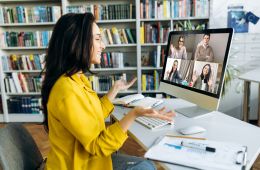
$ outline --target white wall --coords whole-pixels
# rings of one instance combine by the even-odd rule
[[[245,11],[250,11],[252,12],[259,17],[260,17],[260,1],[258,0],[211,0],[210,9],[210,25],[209,23],[210,28],[223,28],[227,27],[227,11],[228,13],[227,7],[233,4],[243,5]],[[249,23],[249,32],[254,33],[260,33],[260,21],[258,21],[258,22],[255,26],[253,23]]]
[[[239,5],[243,5],[245,11],[251,11],[256,15],[260,17],[260,0],[210,0],[210,21],[209,28],[227,28],[227,12],[228,14],[227,6],[234,4]],[[219,110],[232,116],[238,118],[242,119],[242,114],[243,92],[243,81],[236,79],[232,81],[230,86],[228,86],[228,91],[225,96],[221,100]],[[252,83],[251,87],[250,106],[250,119],[257,119],[258,86],[256,83]],[[247,72],[255,67],[258,67],[259,67],[260,63],[259,61],[260,55],[259,53],[254,53],[251,55],[256,56],[257,60],[251,59],[246,59],[246,63],[241,69],[241,74]],[[252,33],[260,33],[260,21],[255,25],[249,22],[249,34],[245,33],[238,33],[240,34],[249,35]],[[245,58],[238,58],[235,60],[240,60],[243,64],[246,56],[242,55],[238,55]],[[244,43],[245,47],[249,44]],[[231,60],[228,64],[232,64]],[[255,66],[251,68],[250,66]]]

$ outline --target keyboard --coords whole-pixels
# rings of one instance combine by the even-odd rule
[[[173,123],[165,120],[162,120],[157,118],[143,117],[137,117],[136,120],[137,122],[150,129],[156,129],[162,127],[166,125],[172,124]]]

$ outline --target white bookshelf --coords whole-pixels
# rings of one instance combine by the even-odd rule
[[[120,28],[131,28],[136,30],[136,43],[132,44],[120,44],[106,45],[105,52],[120,52],[127,53],[125,62],[131,64],[122,68],[95,68],[90,70],[99,74],[97,75],[106,75],[126,73],[127,77],[130,79],[133,75],[137,76],[137,83],[129,90],[120,92],[120,95],[138,93],[151,94],[155,95],[162,92],[155,90],[142,90],[142,74],[153,73],[155,69],[158,73],[162,71],[162,67],[154,67],[150,66],[144,67],[141,66],[141,58],[142,52],[149,50],[150,51],[156,49],[158,45],[162,48],[166,48],[167,44],[166,42],[162,43],[147,43],[141,44],[140,39],[140,27],[142,23],[153,23],[160,22],[164,25],[168,25],[172,31],[175,23],[179,21],[185,21],[198,22],[203,21],[208,22],[210,17],[201,17],[155,18],[140,18],[140,3],[143,0],[133,0],[129,1],[125,0],[109,1],[100,1],[92,0],[88,1],[76,0],[0,0],[0,6],[10,6],[12,7],[20,5],[27,6],[37,6],[41,5],[48,6],[61,6],[62,14],[66,14],[67,8],[69,6],[73,6],[95,4],[129,4],[129,2],[135,5],[136,10],[134,19],[125,19],[103,20],[97,20],[97,24],[102,28],[110,28],[113,26]],[[41,94],[36,92],[26,93],[9,93],[5,92],[4,77],[13,73],[36,74],[40,74],[41,70],[19,70],[3,71],[2,62],[0,62],[0,75],[1,93],[3,109],[4,114],[0,114],[0,122],[42,122],[43,118],[43,114],[17,114],[8,112],[7,99],[14,97],[21,97],[25,96],[40,97]],[[40,23],[22,23],[0,24],[0,31],[26,31],[30,30],[35,31],[46,29],[51,30],[55,24],[55,22],[42,22]],[[14,54],[38,54],[45,53],[48,47],[5,47],[0,49],[0,56]],[[107,91],[97,91],[98,94],[103,95],[107,93]],[[174,0],[168,0],[172,2]]]
[[[0,56],[1,56],[0,63],[0,70],[1,94],[3,110],[4,114],[0,114],[0,122],[43,122],[43,113],[34,114],[36,113],[11,113],[8,109],[7,99],[26,97],[31,97],[40,98],[41,95],[40,92],[18,93],[13,93],[7,92],[5,87],[4,78],[11,75],[13,73],[22,73],[31,75],[39,75],[41,72],[41,70],[14,70],[4,71],[2,64],[2,56],[8,56],[12,54],[18,55],[29,54],[41,54],[46,52],[47,47],[43,46],[18,47],[17,47],[3,47],[1,41]],[[17,23],[15,20],[15,23],[0,23],[0,32],[6,32],[4,31],[13,32],[11,31],[18,32],[22,32],[47,31],[51,31],[56,22],[40,22],[26,23],[28,22],[21,23]],[[0,7],[6,7],[15,9],[18,6],[22,6],[28,8],[39,6],[61,6],[61,0],[0,0]]]

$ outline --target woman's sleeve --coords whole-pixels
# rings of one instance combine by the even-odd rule
[[[114,108],[114,106],[107,96],[108,95],[105,95],[101,98],[100,99],[101,103],[103,112],[105,118],[107,118],[113,110]]]
[[[100,132],[100,124],[103,123],[98,120],[95,115],[96,114],[97,106],[93,106],[86,104],[85,100],[75,94],[74,94],[58,102],[58,107],[57,114],[55,114],[57,118],[63,125],[83,146],[86,151],[92,155],[101,156],[107,156],[119,149],[127,138],[127,134],[123,131],[118,122],[112,125]]]

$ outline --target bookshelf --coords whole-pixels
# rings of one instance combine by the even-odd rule
[[[3,110],[3,114],[0,114],[0,122],[43,122],[43,115],[40,109],[41,102],[40,101],[40,82],[39,75],[42,69],[42,67],[39,62],[39,56],[37,56],[37,62],[35,54],[41,55],[46,53],[47,46],[49,38],[50,38],[52,29],[61,14],[61,2],[57,0],[2,0],[0,3],[0,35],[1,39],[0,56],[1,57],[0,68],[1,96],[2,101],[1,103]],[[19,76],[16,83],[20,83],[21,77],[25,78],[21,82],[25,82],[29,84],[20,84],[22,90],[17,91],[15,84],[14,75]],[[30,88],[33,84],[34,89]]]
[[[207,0],[197,1],[201,3],[206,3],[201,10],[207,12],[196,14],[184,13],[184,7],[178,14],[173,12],[172,9],[177,10],[178,5],[186,6],[190,2],[195,2],[190,0],[185,1],[187,4],[177,4],[177,0],[132,0],[98,1],[92,0],[90,1],[76,0],[3,0],[0,3],[0,8],[9,7],[14,9],[17,6],[22,6],[30,8],[37,6],[59,6],[61,11],[61,15],[71,12],[93,12],[97,17],[98,26],[108,35],[110,31],[112,38],[112,44],[107,36],[106,48],[103,55],[103,59],[100,66],[94,66],[90,69],[97,74],[90,77],[93,87],[99,95],[104,95],[115,80],[122,76],[128,80],[135,76],[138,78],[136,83],[128,90],[122,92],[118,95],[137,93],[154,96],[161,96],[161,92],[158,89],[159,79],[162,69],[162,64],[167,44],[167,35],[170,30],[193,29],[199,29],[207,27],[209,20],[209,4]],[[3,60],[2,56],[18,55],[42,54],[46,53],[47,47],[38,45],[34,46],[11,46],[5,45],[0,48],[0,77],[2,106],[3,110],[0,116],[0,122],[40,122],[44,119],[42,114],[14,113],[10,112],[8,106],[9,99],[26,100],[30,98],[40,99],[40,91],[15,92],[7,91],[6,82],[13,74],[22,75],[26,77],[30,75],[35,76],[40,74],[41,69],[5,69],[3,65]],[[0,18],[0,33],[7,32],[22,32],[51,31],[56,21],[45,20],[44,22],[24,22],[20,23],[16,22],[1,22],[1,15]],[[145,26],[152,27],[159,26],[162,33],[161,38],[156,41],[148,41]],[[153,82],[153,87],[146,88],[144,85],[148,78]],[[118,33],[120,42],[115,41],[114,34],[115,29]],[[145,65],[143,61],[145,57],[149,60]],[[155,6],[156,2],[158,8],[155,13]],[[147,8],[150,11],[148,16]],[[187,9],[192,9],[189,5]],[[104,88],[103,84],[107,85]]]

